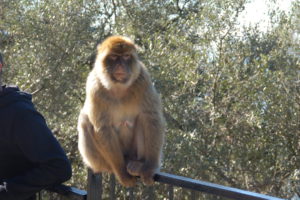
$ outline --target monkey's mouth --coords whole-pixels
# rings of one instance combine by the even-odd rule
[[[127,79],[127,74],[126,73],[122,73],[118,72],[119,73],[114,73],[114,75],[113,75],[116,80],[122,82],[126,81]]]

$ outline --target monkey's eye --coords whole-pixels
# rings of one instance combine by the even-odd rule
[[[128,60],[132,57],[128,54],[126,54],[121,57],[125,60]]]
[[[118,56],[116,55],[109,55],[109,59],[114,60],[116,60]]]

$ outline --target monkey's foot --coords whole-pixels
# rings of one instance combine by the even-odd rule
[[[129,161],[127,165],[127,171],[130,175],[135,176],[139,176],[141,175],[141,171],[143,166],[143,162],[139,161]]]
[[[158,167],[154,167],[157,165],[152,165],[146,162],[143,167],[141,171],[141,176],[140,176],[143,183],[147,185],[151,185],[154,184],[154,177],[155,171],[156,173],[159,169]]]
[[[131,177],[127,179],[124,179],[120,180],[120,183],[125,187],[134,187],[135,186],[137,181],[135,177]]]
[[[136,185],[137,179],[136,177],[132,176],[126,172],[127,173],[123,173],[119,175],[117,175],[117,177],[119,181],[123,186],[128,187],[132,187]]]
[[[152,171],[144,171],[146,172],[142,172],[141,177],[140,175],[142,182],[146,185],[153,185],[154,183],[154,172]]]

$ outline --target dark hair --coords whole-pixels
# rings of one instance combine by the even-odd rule
[[[2,88],[2,69],[3,65],[2,67],[3,63],[3,59],[1,53],[0,54],[0,91],[1,93],[3,89]]]

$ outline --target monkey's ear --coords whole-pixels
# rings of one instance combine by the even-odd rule
[[[139,52],[142,53],[146,50],[145,49],[141,47],[141,46],[136,43],[134,43],[134,47],[137,53]]]
[[[144,49],[140,46],[136,44],[135,45],[136,51],[139,52],[144,52]]]

